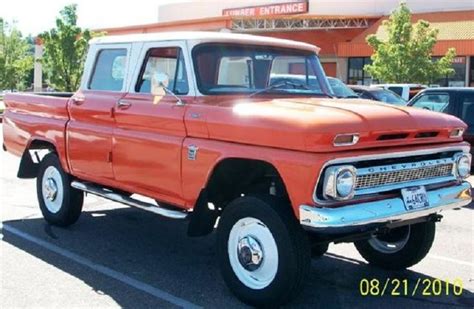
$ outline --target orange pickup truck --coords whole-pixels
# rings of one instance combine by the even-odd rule
[[[218,259],[226,285],[243,301],[252,305],[277,305],[287,302],[301,291],[312,257],[324,254],[329,243],[354,242],[357,249],[370,264],[389,269],[403,269],[418,263],[428,252],[435,237],[435,223],[442,218],[439,212],[468,205],[471,201],[471,186],[464,180],[470,175],[471,157],[468,144],[463,141],[464,123],[452,116],[420,109],[381,104],[366,100],[334,98],[319,60],[317,47],[292,41],[229,33],[180,32],[95,38],[91,41],[80,89],[75,94],[7,94],[3,129],[5,150],[22,157],[17,177],[37,179],[38,202],[45,219],[52,224],[67,226],[79,219],[85,192],[171,218],[187,219],[189,236],[207,235],[216,229]],[[157,204],[143,202],[137,194],[155,199]]]

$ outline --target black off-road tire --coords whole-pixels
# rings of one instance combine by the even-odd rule
[[[356,248],[365,260],[371,264],[384,269],[393,270],[403,270],[416,264],[422,260],[428,253],[433,243],[435,236],[435,222],[424,222],[422,223],[410,225],[410,233],[407,242],[399,251],[388,254],[380,251],[376,249],[370,244],[368,240],[359,241],[354,243]]]
[[[329,247],[329,243],[324,243],[326,244],[322,244],[312,245],[311,250],[311,254],[312,258],[317,258],[321,257],[327,252]]]
[[[41,162],[40,165],[37,177],[37,196],[40,208],[44,218],[50,224],[64,227],[75,223],[78,219],[82,210],[84,195],[82,191],[72,188],[71,185],[72,177],[63,170],[58,158],[57,154],[53,152],[46,155]],[[43,179],[49,167],[49,171],[57,171],[56,180],[61,183],[61,190],[58,190],[57,198],[61,197],[62,200],[58,204],[58,211],[52,211],[46,206],[46,197],[43,193]]]
[[[271,196],[263,196],[255,197],[247,196],[235,199],[225,208],[219,222],[217,230],[217,238],[218,258],[223,278],[230,290],[242,301],[253,306],[275,307],[284,304],[298,295],[301,291],[307,275],[310,269],[310,248],[307,236],[299,224],[289,204]],[[266,287],[255,289],[248,286],[241,281],[233,270],[230,260],[228,249],[230,241],[229,237],[232,229],[237,222],[245,218],[253,218],[259,220],[270,232],[276,244],[278,255],[278,264],[275,277]]]

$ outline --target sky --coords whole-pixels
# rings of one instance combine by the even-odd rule
[[[129,1],[107,0],[0,0],[0,17],[9,22],[16,21],[16,25],[23,35],[28,35],[30,34],[34,36],[55,26],[55,21],[61,9],[66,5],[74,3],[78,4],[78,23],[80,27],[92,29],[139,24],[153,23],[158,21],[158,9],[159,5],[175,2],[183,2],[183,0],[135,0]]]

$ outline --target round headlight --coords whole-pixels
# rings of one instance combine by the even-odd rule
[[[355,184],[355,180],[356,176],[354,171],[351,169],[342,169],[338,174],[336,178],[336,187],[337,195],[341,198],[345,199],[350,198],[354,195]]]
[[[471,158],[470,154],[462,154],[460,155],[459,155],[456,161],[456,168],[458,176],[463,179],[468,177],[470,175],[471,163]]]

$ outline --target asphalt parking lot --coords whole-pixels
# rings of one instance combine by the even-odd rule
[[[90,195],[86,199],[83,213],[78,223],[66,229],[49,226],[42,220],[36,199],[35,180],[17,180],[16,175],[19,159],[1,151],[1,175],[0,179],[1,197],[0,212],[3,224],[2,237],[0,244],[0,267],[1,272],[0,307],[6,308],[27,307],[109,308],[124,307],[142,308],[149,307],[198,307],[215,308],[219,307],[236,308],[245,307],[227,289],[222,280],[217,263],[214,235],[201,238],[186,238],[186,223],[161,218],[149,213],[121,206]],[[351,244],[333,245],[324,257],[313,260],[308,283],[303,293],[287,307],[335,308],[391,307],[420,308],[474,307],[474,204],[466,208],[446,213],[442,223],[438,225],[436,240],[428,257],[417,265],[404,272],[388,272],[367,265]],[[362,279],[377,279],[383,282],[392,278],[407,279],[409,295],[418,281],[431,282],[437,278],[444,280],[462,280],[464,290],[460,296],[454,296],[451,284],[447,294],[444,284],[441,296],[424,296],[420,290],[413,296],[393,296],[388,293],[383,296],[362,296],[359,287]]]

